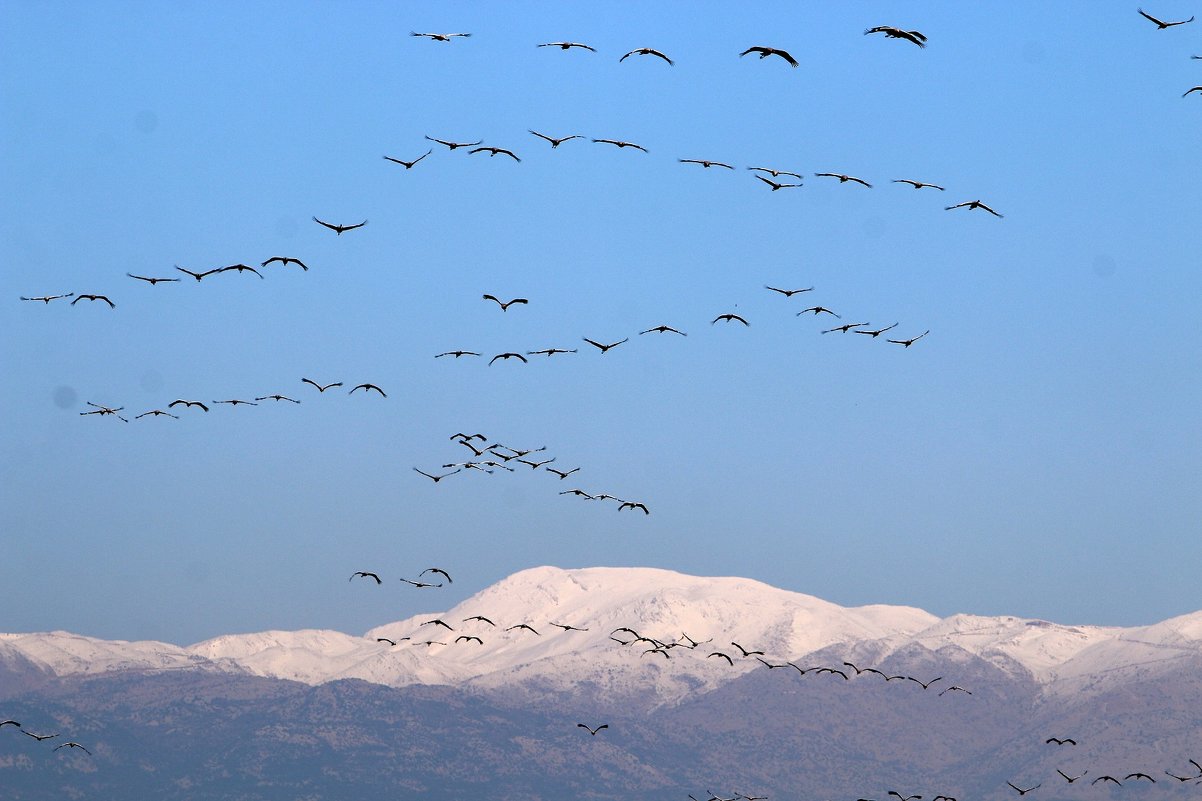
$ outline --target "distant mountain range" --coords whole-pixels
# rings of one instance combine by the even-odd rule
[[[26,731],[61,735],[38,743],[11,725],[0,728],[0,798],[344,799],[412,795],[433,799],[654,798],[707,801],[712,796],[891,801],[888,792],[971,801],[1019,798],[1006,782],[1032,790],[1023,801],[1199,798],[1202,755],[1202,612],[1139,628],[1069,626],[1011,617],[935,616],[914,608],[883,606],[848,608],[746,579],[693,577],[651,568],[537,568],[517,573],[452,608],[381,626],[361,636],[315,630],[223,636],[185,648],[163,643],[106,641],[66,633],[0,634],[0,719],[19,720]],[[72,738],[93,752],[52,748]],[[1049,737],[1073,738],[1077,745],[1046,744]],[[591,736],[579,723],[610,726]]]

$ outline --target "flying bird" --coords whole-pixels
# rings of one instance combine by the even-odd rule
[[[765,285],[766,289],[782,294],[787,298],[789,298],[796,294],[802,293],[814,290],[815,287],[804,288],[800,289],[783,289]]]
[[[378,643],[387,643],[391,646],[396,646],[397,642],[391,639],[382,637],[375,638]]]
[[[384,155],[383,158],[391,162],[402,165],[407,169],[412,169],[413,166],[428,156],[433,152],[432,148],[426,152],[426,153],[411,161],[406,161]]]
[[[386,398],[388,396],[377,386],[370,383],[362,383],[352,388],[347,394],[353,394],[353,392],[359,389],[364,389],[365,394],[373,390],[380,394],[381,396]]]
[[[417,588],[440,588],[444,585],[422,582],[408,579],[401,577],[400,581],[411,585]],[[428,476],[428,474],[422,473],[425,475],[432,478],[432,476]],[[447,476],[441,476],[438,478],[444,478]],[[439,479],[435,479],[436,482]]]
[[[462,143],[454,142],[433,138],[426,135],[426,139],[446,146],[452,151],[455,149],[462,147],[474,147],[482,144],[482,140],[471,143]]]
[[[682,336],[687,336],[687,334],[672,327],[667,325],[660,325],[640,332],[638,333],[641,335],[654,332],[661,333],[667,333],[669,332],[678,334]]]
[[[431,39],[431,41],[449,42],[454,38],[458,37],[465,38],[470,37],[472,33],[438,33],[416,32],[411,32],[410,36],[419,37],[425,37]]]
[[[36,734],[32,732],[25,730],[21,732],[33,738],[39,742],[59,736],[59,733],[52,734],[48,735],[44,735]]]
[[[903,183],[911,185],[914,189],[929,188],[934,188],[945,192],[945,187],[933,184],[910,179],[896,179],[891,182],[898,183]]]
[[[740,57],[744,56],[750,53],[757,53],[761,61],[771,55],[777,55],[787,62],[794,68],[798,67],[799,63],[785,50],[762,46],[753,46],[740,53]]]
[[[168,416],[179,420],[178,416],[169,413],[159,409],[154,409],[138,415],[134,419],[139,419],[146,416]]]
[[[1003,216],[987,205],[978,200],[973,200],[946,207],[945,210],[951,210],[964,207],[971,209],[982,209],[990,213],[999,218],[1002,218]]]
[[[148,277],[137,275],[128,272],[125,274],[129,277],[149,283],[153,286],[161,282],[178,282],[183,279],[152,277]]]
[[[1186,20],[1166,22],[1158,19],[1148,14],[1140,8],[1137,10],[1140,15],[1152,22],[1157,26],[1158,30],[1163,30],[1173,26],[1182,25],[1193,21],[1196,17],[1192,16]]]
[[[254,401],[264,401],[270,399],[276,401],[276,402],[285,401],[291,402],[295,404],[300,404],[301,402],[292,398],[279,394],[267,395],[269,396],[256,397]]]
[[[853,331],[855,332],[853,333],[869,335],[875,338],[881,334],[897,326],[899,323],[895,322],[894,324],[880,329],[870,330],[865,329]]]
[[[691,159],[677,159],[681,163],[685,163],[698,164],[707,169],[711,167],[721,167],[732,170],[735,169],[730,165],[725,163],[707,160]]]
[[[649,511],[646,505],[640,502],[622,502],[619,507],[619,511],[621,511],[628,508],[634,510],[639,510],[643,511],[645,515],[649,515]],[[597,496],[599,500],[603,496]]]
[[[550,143],[552,148],[554,149],[564,142],[579,138],[582,139],[586,137],[578,135],[572,135],[560,138],[551,137],[528,128],[528,132]]]
[[[1087,772],[1086,770],[1080,775],[1074,777],[1070,777],[1062,771],[1056,768],[1056,772],[1064,778],[1070,784],[1083,777]]]
[[[567,495],[569,494],[579,496],[588,499],[596,499],[591,495],[578,488],[568,490],[557,493],[560,495]]]
[[[903,801],[921,801],[922,796],[920,795],[903,796],[899,793],[890,789],[887,794],[895,797]]]
[[[100,300],[108,304],[111,308],[115,308],[115,304],[105,295],[93,294],[80,294],[71,301],[70,305],[74,305],[81,300],[95,301]]]
[[[234,406],[241,405],[259,405],[256,403],[251,401],[247,401],[239,399],[229,399],[225,400],[220,400],[212,401],[213,404],[226,404]]]
[[[722,652],[715,651],[707,655],[707,660],[708,658],[717,657],[724,658],[729,664],[733,666],[733,661],[730,656]]]
[[[477,621],[484,622],[495,627],[496,624],[493,621],[486,617],[481,615],[477,615],[463,619],[463,622],[473,621]]]
[[[821,331],[822,334],[838,331],[845,333],[852,329],[862,326],[870,324],[866,322],[862,322],[860,323],[855,323],[845,324]]]
[[[0,728],[6,725],[13,725],[19,729],[21,728],[21,723],[15,720],[11,719],[7,719],[0,722]]]
[[[504,302],[495,296],[490,294],[484,294],[481,299],[491,300],[497,303],[503,312],[507,310],[509,306],[516,304],[525,305],[529,303],[528,299],[524,298],[515,298],[508,301]]]
[[[971,695],[971,691],[957,685],[953,685],[945,689],[939,693],[939,697],[949,692],[955,691],[959,691]]]
[[[550,356],[558,354],[576,353],[578,349],[570,349],[549,348],[535,351],[527,352],[527,355],[543,355]]]
[[[93,415],[93,414],[102,416],[107,415],[111,415],[116,417],[124,422],[130,422],[116,412],[124,410],[124,407],[108,407],[100,405],[87,401],[87,404],[94,407],[94,411],[80,412],[81,416]]]
[[[436,355],[435,358],[438,358],[446,356],[452,356],[457,359],[463,356],[480,356],[480,352],[474,352],[468,351],[459,350],[455,351],[450,351],[441,353]]]
[[[586,632],[590,630],[586,628],[575,627],[569,624],[563,624],[552,622],[551,621],[550,625],[560,628],[565,632],[570,631],[575,631]]]
[[[567,471],[562,471],[551,467],[547,467],[546,470],[553,473],[558,476],[560,480],[564,480],[567,476],[579,471],[582,468],[577,467]]]
[[[343,232],[360,228],[366,225],[369,220],[365,220],[358,224],[349,225],[333,224],[323,221],[313,216],[313,220],[319,224],[331,230],[334,230],[338,236]]]
[[[1115,778],[1111,776],[1107,775],[1103,775],[1096,778],[1091,782],[1091,785],[1096,784],[1099,782],[1110,782],[1120,786],[1122,785],[1122,782]]]
[[[249,270],[261,279],[264,277],[256,269],[247,265],[239,263],[240,264],[231,265],[218,269],[218,272],[235,271],[241,273]]]
[[[447,583],[454,583],[448,572],[440,568],[432,567],[424,570],[419,574],[419,578],[428,573],[433,573],[441,575],[446,579]]]
[[[921,686],[924,690],[928,689],[930,685],[938,681],[942,680],[942,677],[935,678],[930,680],[925,683],[915,677],[907,676],[906,679],[913,681]]]
[[[798,312],[795,316],[799,316],[808,312],[813,312],[816,316],[821,313],[825,313],[829,314],[841,320],[841,316],[822,306],[814,306]]]
[[[628,52],[619,59],[620,62],[632,55],[648,55],[655,56],[665,61],[671,66],[675,63],[663,53],[652,48],[643,47]]]
[[[1008,781],[1006,783],[1019,794],[1020,797],[1036,789],[1042,785],[1038,784],[1032,787],[1026,789],[1022,789],[1018,787],[1012,783]]]
[[[1185,97],[1194,92],[1202,92],[1202,85],[1198,85],[1186,91],[1181,97]]]
[[[917,336],[908,339],[900,340],[887,339],[887,342],[898,344],[902,344],[904,347],[908,347],[918,340],[929,334],[929,330],[928,330]]]
[[[758,171],[767,173],[773,177],[787,176],[796,178],[800,180],[804,179],[802,175],[794,172],[790,172],[771,168],[757,167],[749,167],[746,169],[753,171]]]
[[[1127,775],[1123,778],[1126,780],[1137,779],[1144,779],[1152,783],[1156,783],[1156,780],[1146,773],[1140,772],[1136,772]]]
[[[628,338],[609,344],[603,344],[587,338],[581,338],[586,342],[600,349],[603,354],[607,352],[608,350],[628,341]]]
[[[498,154],[504,154],[509,156],[519,163],[522,160],[513,153],[513,152],[507,149],[488,146],[483,147],[478,147],[469,151],[469,154],[472,154],[484,151],[490,153],[490,158]]]
[[[309,271],[307,265],[299,259],[291,257],[275,256],[262,262],[260,266],[265,267],[270,264],[278,262],[285,266],[291,263],[294,263],[301,267],[304,271]]]
[[[534,628],[527,624],[523,623],[524,624],[518,624],[509,627],[504,630],[509,631],[519,629],[523,629],[528,630],[537,635],[541,636]]]
[[[591,140],[595,143],[606,143],[614,145],[619,148],[631,147],[642,151],[646,153],[649,152],[646,148],[640,145],[624,141],[601,138]]]
[[[551,459],[535,462],[519,458],[516,460],[520,463],[530,466],[533,470],[537,470],[538,468],[555,461],[557,457],[552,457]]]
[[[721,320],[728,322],[733,321],[737,321],[743,323],[746,327],[750,324],[742,317],[736,314],[730,313],[726,313],[718,316],[711,321],[711,325]]]
[[[70,741],[59,745],[52,750],[56,751],[62,748],[78,748],[90,756],[92,755],[89,750],[80,744],[74,741]]]
[[[1077,742],[1071,738],[1064,738],[1050,737],[1045,740],[1045,744],[1068,745],[1077,745]]]
[[[511,358],[516,358],[524,363],[528,363],[528,360],[521,354],[514,352],[507,352],[505,353],[497,354],[487,363],[491,366],[492,363],[499,359],[507,360]]]
[[[572,48],[581,48],[592,52],[596,52],[596,49],[586,44],[566,41],[562,41],[558,42],[550,42],[537,45],[537,47],[558,47],[562,50],[568,50]]]
[[[1171,777],[1181,782],[1189,781],[1198,779],[1200,776],[1189,776],[1183,777],[1172,773],[1166,770],[1165,773]],[[1065,778],[1068,779],[1067,775]]]
[[[609,728],[608,724],[602,724],[594,728],[590,727],[584,723],[578,723],[577,726],[578,727],[586,729],[591,735],[595,736],[600,730]]]
[[[480,645],[483,645],[483,641],[480,637],[472,635],[460,635],[456,637],[455,642],[457,643],[462,641],[467,642],[474,642]]]
[[[343,382],[334,382],[323,386],[314,381],[307,378],[302,378],[302,383],[307,383],[313,386],[321,392],[323,393],[330,388],[343,386]]]
[[[209,407],[201,401],[193,401],[181,399],[178,399],[168,404],[168,409],[179,405],[183,405],[187,407],[199,407],[202,411],[207,412],[209,411]]]
[[[858,183],[871,189],[873,185],[860,178],[844,174],[828,173],[823,173],[815,173],[816,176],[821,177],[831,177],[838,178],[840,183],[853,182]]]
[[[907,40],[924,49],[927,37],[918,31],[907,31],[891,26],[877,26],[864,31],[865,35],[876,33],[884,33],[887,38],[895,38]]]
[[[198,273],[194,271],[175,265],[175,269],[191,276],[198,282],[207,276],[219,272],[221,268],[216,268]]]
[[[755,655],[766,655],[762,650],[750,650],[745,648],[736,642],[731,641],[731,646],[732,645],[739,649],[743,657]]]
[[[785,188],[796,188],[804,186],[800,183],[794,184],[777,182],[759,175],[754,176],[771,187],[771,191],[776,191]]]
[[[458,469],[449,473],[438,475],[433,475],[425,472],[413,466],[413,470],[426,477],[431,479],[435,483],[436,483],[445,478],[460,472]]]
[[[373,578],[378,585],[383,584],[377,573],[366,571],[357,571],[348,578],[348,581],[353,581],[354,578],[358,577]]]
[[[74,297],[74,292],[65,294],[49,296],[29,297],[21,296],[19,300],[26,301],[40,301],[48,305],[49,302],[56,299]]]
[[[446,628],[451,631],[455,630],[451,626],[444,621],[440,619],[433,619],[419,624],[419,626],[430,625],[442,626]]]

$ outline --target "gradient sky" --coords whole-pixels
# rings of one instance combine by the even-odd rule
[[[741,575],[843,604],[906,603],[937,613],[1017,614],[1069,623],[1142,624],[1202,608],[1202,385],[1199,154],[1202,97],[1181,93],[1202,82],[1202,22],[1160,31],[1123,3],[800,4],[786,3],[254,3],[222,16],[203,3],[6,4],[0,12],[0,262],[0,409],[0,581],[5,589],[0,628],[189,643],[221,633],[326,627],[351,632],[452,604],[515,571],[534,566],[650,565],[703,575]],[[447,438],[460,430],[545,453],[579,472],[563,482],[544,471],[462,473],[435,485],[413,472],[470,456]],[[279,392],[302,400],[130,421],[80,414],[90,400],[137,414],[179,399],[244,399]],[[907,349],[872,337],[818,332],[841,321],[795,313],[814,304],[924,340]],[[281,254],[309,264],[150,286],[126,277],[260,262]],[[410,171],[382,159],[425,153],[426,135],[511,148],[522,162],[440,147]],[[804,187],[772,192],[744,168],[762,165],[805,173]],[[650,516],[556,493],[574,486],[646,502]],[[575,139],[554,150],[526,130],[637,141],[648,154]],[[18,296],[104,292],[117,304],[26,303]],[[434,565],[452,572],[453,585],[420,591],[398,582]],[[928,48],[862,32],[881,23],[924,31]],[[486,364],[493,353],[579,347],[577,354]],[[789,49],[801,66],[737,55],[752,44]],[[1202,12],[1196,4],[1171,0],[1146,9],[1171,20]],[[620,55],[643,45],[667,52],[676,66]],[[448,44],[409,36],[410,31],[472,32]],[[369,225],[337,237],[310,218]],[[813,176],[826,170],[864,177],[873,189]],[[599,52],[535,47],[561,38],[588,43]],[[979,198],[1006,216],[943,207]],[[531,299],[503,313],[481,294]],[[680,157],[728,161],[735,171],[678,163]],[[355,570],[379,571],[386,585],[346,581]],[[688,338],[637,332],[662,323],[687,331]],[[483,351],[485,359],[432,358],[455,348]],[[580,339],[631,341],[603,355]],[[345,389],[366,380],[384,388],[387,399]],[[890,183],[901,177],[943,184],[945,192]],[[744,315],[751,327],[709,321],[727,311]],[[300,377],[347,385],[320,395]],[[786,300],[763,286],[816,289]]]

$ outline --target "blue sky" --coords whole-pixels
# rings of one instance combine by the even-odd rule
[[[907,603],[938,613],[1015,614],[1069,622],[1135,625],[1200,608],[1196,567],[1202,557],[1202,390],[1197,325],[1202,286],[1197,155],[1202,98],[1180,94],[1202,81],[1198,22],[1161,32],[1122,3],[1017,3],[998,10],[950,3],[817,7],[765,4],[256,4],[224,16],[201,4],[8,5],[3,11],[0,234],[3,359],[0,508],[5,631],[64,629],[97,636],[187,643],[224,632],[329,627],[352,632],[452,603],[530,565],[651,565],[706,575],[742,575],[844,604]],[[562,482],[544,471],[458,474],[436,485],[415,474],[470,455],[447,438],[476,430],[508,446],[540,447],[576,474]],[[302,400],[130,421],[79,415],[89,400],[138,414],[178,399],[245,399],[277,392]],[[839,321],[795,313],[813,304],[923,340],[908,349],[872,337],[820,332]],[[309,264],[150,286],[125,277],[258,263],[281,254]],[[427,136],[511,148],[522,162],[441,147],[409,171],[381,157],[416,158],[432,146]],[[761,165],[804,173],[804,187],[772,192],[744,168]],[[649,516],[556,493],[573,486],[647,503]],[[526,131],[636,141],[647,153],[574,139],[554,150]],[[448,588],[417,591],[398,582],[436,564],[456,578]],[[118,305],[20,302],[19,296],[103,292]],[[882,23],[925,32],[928,48],[862,32]],[[486,364],[494,353],[580,347],[577,354]],[[788,49],[801,66],[737,55],[753,44]],[[1198,7],[1174,1],[1146,11],[1183,20]],[[472,32],[448,44],[409,36],[410,31]],[[872,190],[812,175],[844,171],[874,183]],[[311,217],[368,226],[336,237]],[[943,207],[979,198],[1006,216]],[[355,570],[379,571],[385,587],[346,582]],[[599,52],[535,47],[559,39],[587,42]],[[682,157],[731,162],[734,172],[678,163]],[[481,294],[530,299],[503,313]],[[344,391],[363,381],[381,385],[388,398]],[[457,348],[483,351],[484,359],[433,359]],[[676,61],[619,56],[644,45]],[[945,192],[890,183],[901,177],[943,184]],[[629,342],[602,355],[581,339]],[[745,316],[751,326],[709,322],[727,311]],[[299,380],[346,383],[322,395]],[[637,333],[662,323],[689,337]],[[763,285],[815,290],[785,299]]]

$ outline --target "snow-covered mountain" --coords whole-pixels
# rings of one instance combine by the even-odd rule
[[[713,690],[763,665],[737,647],[763,652],[764,660],[780,663],[789,659],[804,668],[824,664],[839,668],[844,659],[862,666],[889,663],[897,672],[922,663],[926,654],[954,663],[978,658],[1015,677],[1029,678],[1050,694],[1100,691],[1118,680],[1155,675],[1202,654],[1202,611],[1139,628],[1072,626],[1019,618],[954,615],[943,620],[916,608],[878,605],[849,608],[747,579],[694,577],[657,568],[535,568],[518,572],[453,607],[377,627],[360,636],[317,630],[222,636],[184,648],[160,642],[105,641],[67,633],[0,634],[0,664],[60,677],[134,671],[200,670],[292,680],[315,685],[349,677],[387,686],[450,685],[483,690],[518,687],[540,694],[568,690],[616,700],[639,697],[655,704],[672,703],[698,690]],[[652,652],[654,641],[676,646]]]

